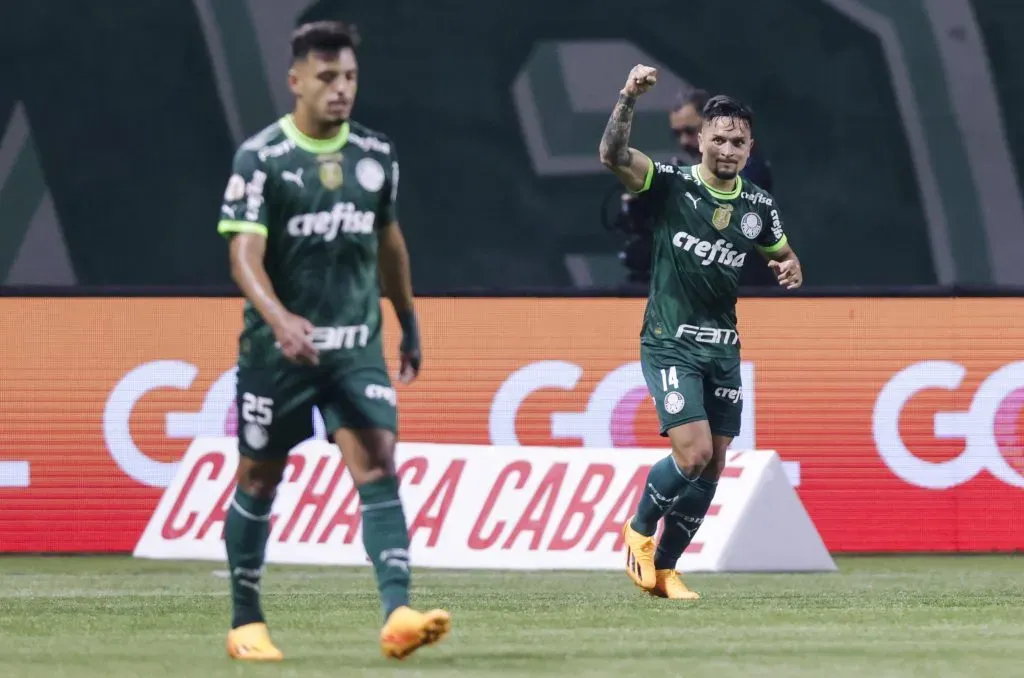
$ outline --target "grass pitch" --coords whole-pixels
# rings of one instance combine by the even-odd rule
[[[400,664],[381,658],[376,641],[381,619],[370,569],[270,566],[264,580],[264,603],[275,639],[287,656],[280,665],[235,664],[224,655],[224,638],[229,615],[227,584],[220,564],[136,561],[127,557],[0,557],[0,675],[13,678],[193,676],[207,678],[226,676],[474,676],[633,676],[879,678],[1024,675],[1024,557],[841,558],[837,575],[690,575],[686,582],[705,596],[700,602],[680,604],[646,597],[620,573],[542,573],[414,571],[414,604],[420,607],[444,606],[453,612],[453,635]]]

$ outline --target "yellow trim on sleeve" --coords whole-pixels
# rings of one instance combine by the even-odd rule
[[[218,233],[222,235],[230,233],[251,233],[261,235],[267,238],[268,232],[267,226],[257,223],[244,221],[222,220],[218,224]]]
[[[654,161],[648,157],[649,165],[645,177],[643,186],[639,189],[631,192],[635,194],[639,194],[648,191],[652,184],[655,168]]]
[[[787,245],[788,240],[786,235],[784,234],[781,240],[775,244],[770,246],[765,247],[758,245],[758,248],[762,251],[769,254],[773,253],[781,249]]]

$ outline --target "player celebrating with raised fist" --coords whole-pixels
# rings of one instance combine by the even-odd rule
[[[660,419],[660,433],[671,441],[671,454],[652,466],[636,511],[623,527],[627,573],[638,586],[654,595],[675,599],[699,599],[699,595],[685,587],[676,570],[677,562],[703,521],[713,499],[730,442],[739,432],[742,406],[740,348],[735,309],[739,274],[749,252],[755,248],[765,257],[783,287],[793,290],[802,284],[801,264],[787,240],[777,203],[769,193],[738,176],[751,152],[753,119],[750,109],[731,97],[715,96],[705,105],[699,140],[701,163],[683,168],[656,162],[628,144],[636,100],[656,85],[657,70],[640,64],[632,69],[617,101],[600,143],[600,159],[632,193],[645,194],[654,216],[652,275],[641,335],[641,366]],[[659,520],[665,518],[661,541],[653,540]]]

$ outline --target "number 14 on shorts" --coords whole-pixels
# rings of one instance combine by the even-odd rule
[[[676,367],[675,366],[666,369],[664,368],[660,370],[662,382],[663,390],[668,391],[670,387],[674,389],[679,389],[679,384]]]

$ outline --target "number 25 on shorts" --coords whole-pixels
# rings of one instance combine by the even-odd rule
[[[668,391],[670,387],[674,389],[679,389],[679,384],[676,367],[673,366],[667,369],[660,369],[663,388],[664,391]]]
[[[273,416],[272,412],[273,402],[272,398],[257,396],[251,393],[245,392],[243,396],[242,410],[241,415],[244,422],[251,423],[255,423],[264,426],[270,426]]]

